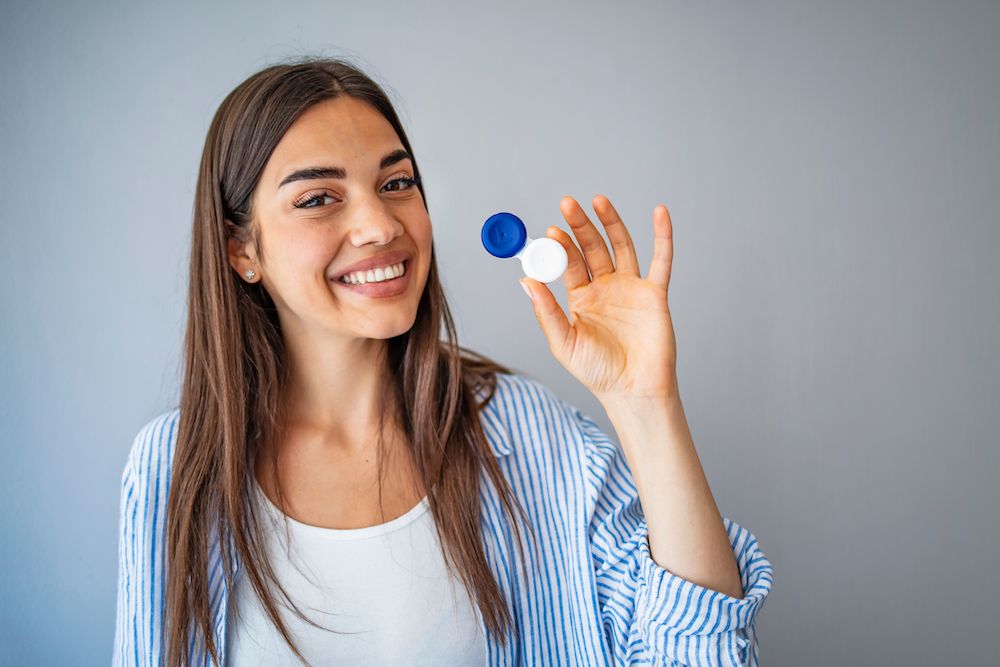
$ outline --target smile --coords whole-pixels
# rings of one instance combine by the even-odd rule
[[[397,278],[405,273],[405,261],[384,267],[380,267],[366,271],[360,271],[345,275],[340,278],[340,281],[349,284],[363,284],[391,280]]]
[[[347,275],[340,279],[332,280],[335,284],[344,289],[359,295],[374,298],[385,298],[403,295],[407,290],[411,281],[411,260],[407,260],[397,264],[364,272],[365,282],[344,282],[353,279],[359,279],[362,272]],[[372,278],[371,282],[367,281],[369,274]],[[386,270],[390,271],[388,276]],[[396,269],[401,269],[398,273]]]

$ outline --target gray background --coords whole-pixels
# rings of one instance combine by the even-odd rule
[[[552,223],[567,229],[558,198],[570,193],[590,211],[594,194],[608,195],[632,230],[645,276],[652,251],[652,208],[667,203],[675,225],[675,260],[671,288],[682,397],[699,452],[721,511],[754,532],[775,568],[775,587],[759,618],[761,661],[771,666],[996,664],[1000,582],[1000,459],[997,452],[1000,315],[996,253],[1000,236],[1000,7],[995,3],[545,3],[381,3],[4,3],[0,20],[0,296],[0,436],[2,440],[0,546],[0,661],[14,665],[101,665],[110,662],[114,615],[119,478],[132,437],[146,421],[177,404],[193,191],[203,138],[218,103],[241,79],[276,60],[308,52],[349,57],[388,87],[412,140],[424,176],[441,270],[463,343],[536,376],[611,429],[598,403],[551,356],[518,281],[519,264],[488,257],[478,241],[481,222],[498,209],[520,213],[535,237]]]

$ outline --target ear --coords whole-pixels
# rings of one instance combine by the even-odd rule
[[[254,251],[252,245],[238,239],[240,229],[229,220],[225,220],[225,224],[227,231],[227,251],[230,265],[236,270],[238,274],[243,274],[249,269],[256,269],[257,265]]]

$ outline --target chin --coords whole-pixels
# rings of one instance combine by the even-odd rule
[[[393,321],[371,322],[371,326],[367,327],[367,331],[362,332],[366,338],[381,339],[388,339],[405,334],[412,329],[415,319],[415,312],[414,316],[405,319],[401,318],[393,318]]]

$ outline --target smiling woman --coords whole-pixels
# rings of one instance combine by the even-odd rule
[[[248,646],[267,642],[226,621],[227,611],[271,619],[270,632],[286,641],[285,651],[301,658],[336,655],[348,662],[362,650],[370,660],[398,649],[392,626],[408,605],[370,606],[360,618],[378,631],[365,643],[323,628],[298,608],[308,595],[292,590],[294,619],[280,612],[274,601],[299,585],[270,554],[278,535],[250,502],[257,488],[292,522],[337,534],[381,525],[426,503],[428,515],[407,528],[432,537],[438,556],[425,549],[412,558],[438,586],[462,581],[470,596],[459,595],[451,605],[419,609],[426,622],[440,622],[464,611],[473,599],[485,627],[503,638],[512,616],[484,556],[479,519],[480,474],[487,474],[512,522],[515,506],[479,423],[476,390],[491,394],[496,372],[511,371],[459,346],[436,269],[429,216],[418,165],[402,125],[383,90],[355,66],[340,60],[308,58],[263,69],[228,94],[211,122],[200,167],[193,227],[184,377],[180,406],[163,445],[162,480],[144,475],[143,444],[138,437],[125,470],[115,663],[201,664],[206,655],[222,660],[227,643],[246,665]],[[476,623],[455,626],[453,648],[439,641],[433,661],[482,661],[485,639]],[[154,496],[147,518],[134,510],[140,489]],[[261,664],[279,664],[286,656],[250,651]],[[388,582],[400,574],[388,568],[370,574]],[[324,564],[344,571],[348,561]],[[336,600],[351,602],[346,588]]]
[[[205,141],[195,197],[181,406],[149,421],[135,438],[122,474],[115,665],[300,664],[659,664],[680,665],[757,664],[754,619],[771,586],[771,568],[750,532],[718,514],[683,429],[679,404],[654,392],[671,377],[664,329],[669,226],[665,208],[657,210],[657,282],[641,282],[633,265],[598,263],[594,244],[586,244],[595,279],[589,283],[586,261],[566,237],[574,298],[602,325],[602,303],[639,304],[645,330],[623,319],[617,343],[632,337],[663,339],[626,377],[647,394],[643,402],[607,383],[629,457],[584,414],[532,379],[459,345],[436,265],[429,210],[415,154],[385,92],[355,66],[339,60],[312,58],[266,68],[241,83],[221,102]],[[550,294],[536,286],[533,304],[547,331],[565,330]],[[561,339],[608,360],[599,340],[580,323]],[[596,233],[577,206],[567,216],[578,235]],[[618,252],[631,246],[623,226],[612,228]],[[645,473],[633,480],[629,462],[641,461]],[[601,203],[602,221],[611,225],[610,202]],[[612,290],[614,298],[590,298],[597,290]],[[638,486],[650,510],[647,526]]]
[[[331,387],[317,371],[311,380],[294,378],[290,391],[300,393],[308,386],[310,400],[301,411],[315,410],[314,414],[298,414],[299,419],[315,423],[330,423],[329,404],[358,406],[358,378],[373,374],[374,361],[388,338],[406,333],[414,324],[421,293],[430,269],[432,239],[431,224],[411,151],[402,144],[401,131],[371,103],[345,93],[310,105],[288,127],[269,156],[250,200],[261,245],[269,251],[258,256],[256,245],[236,233],[227,240],[230,263],[241,275],[252,269],[275,304],[292,355],[300,359],[323,357],[337,361],[323,369],[326,373],[344,373],[343,359],[353,358],[351,402],[318,386]],[[404,266],[398,279],[385,281],[385,270],[403,262]],[[346,274],[355,278],[346,283],[339,279]],[[323,352],[312,348],[322,341]]]

